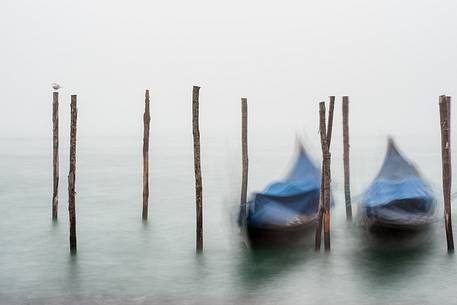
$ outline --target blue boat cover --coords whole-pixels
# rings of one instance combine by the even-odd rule
[[[311,215],[317,213],[319,202],[320,184],[321,176],[320,172],[310,159],[301,145],[298,157],[290,173],[283,181],[275,182],[268,186],[263,192],[255,193],[248,204],[247,219],[247,225],[251,227],[264,228],[286,226],[292,223],[297,216],[304,215]]]
[[[364,195],[361,202],[362,208],[365,208],[366,216],[370,218],[376,218],[396,223],[405,222],[409,222],[414,218],[421,217],[433,214],[436,206],[436,202],[430,187],[423,180],[415,167],[400,154],[394,144],[393,139],[389,139],[388,149],[381,169],[377,176]]]

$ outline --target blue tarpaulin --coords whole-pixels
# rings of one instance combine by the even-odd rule
[[[311,215],[317,213],[319,202],[320,184],[321,176],[320,172],[312,162],[303,148],[301,148],[297,159],[289,175],[282,181],[273,183],[267,187],[264,191],[254,194],[251,201],[248,204],[247,221],[247,225],[252,227],[263,228],[282,226],[286,226],[292,222],[298,215]]]

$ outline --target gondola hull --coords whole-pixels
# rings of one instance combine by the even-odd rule
[[[275,228],[260,228],[248,226],[246,231],[246,235],[249,245],[254,248],[263,247],[291,247],[305,245],[309,242],[315,231],[317,217],[316,216],[303,223],[287,226]]]
[[[377,217],[373,218],[364,217],[363,224],[370,232],[375,233],[384,233],[388,234],[392,232],[399,231],[412,232],[410,233],[419,232],[428,229],[437,219],[433,216],[426,215],[421,217],[416,217],[414,220],[406,219],[402,221],[392,221],[389,219],[385,219]]]

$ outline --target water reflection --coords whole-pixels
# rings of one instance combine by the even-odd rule
[[[68,256],[68,260],[66,266],[68,274],[66,278],[67,279],[66,284],[67,287],[64,287],[64,289],[72,294],[76,295],[82,290],[81,283],[80,274],[81,272],[80,267],[78,262],[79,260],[78,255],[74,255],[70,254]]]
[[[266,247],[258,248],[244,248],[241,253],[239,267],[238,265],[240,279],[243,287],[247,291],[259,289],[268,283],[280,280],[281,278],[308,261],[313,254],[314,256],[314,251],[309,248],[309,247],[300,246],[283,248]]]
[[[148,222],[141,222],[141,186],[136,178],[122,179],[120,188],[119,177],[141,176],[140,169],[133,165],[117,172],[117,164],[104,162],[106,148],[102,147],[101,154],[88,156],[80,164],[78,212],[78,253],[76,257],[69,256],[68,223],[64,186],[61,195],[62,201],[58,223],[51,223],[49,177],[41,174],[32,179],[19,171],[24,163],[22,158],[6,159],[12,166],[4,169],[3,176],[9,177],[1,194],[0,249],[0,304],[229,304],[369,304],[449,304],[455,295],[453,284],[456,280],[457,268],[455,257],[447,255],[443,221],[438,222],[433,236],[437,242],[424,244],[418,248],[399,250],[387,241],[375,242],[345,221],[344,203],[337,202],[332,214],[332,251],[326,256],[323,251],[315,254],[312,239],[308,245],[295,249],[248,249],[239,243],[238,227],[234,228],[226,221],[228,203],[220,198],[222,188],[217,167],[210,167],[206,176],[205,249],[202,256],[195,253],[194,203],[189,199],[194,195],[192,163],[183,170],[175,164],[185,163],[186,155],[175,157],[176,149],[159,152],[156,170],[154,213],[150,213]],[[136,160],[135,155],[127,154],[112,159],[125,164]],[[37,170],[49,168],[49,160],[39,158]],[[271,171],[271,165],[259,162],[259,168]],[[253,181],[263,178],[259,173]],[[124,144],[130,153],[132,146]],[[436,163],[430,161],[430,169]]]
[[[380,285],[391,286],[418,273],[422,267],[425,259],[432,252],[434,237],[434,231],[432,227],[426,230],[412,232],[368,232],[362,229],[358,232],[360,243],[353,253],[354,267],[361,271],[361,276],[368,279],[365,283],[368,287],[376,288]]]

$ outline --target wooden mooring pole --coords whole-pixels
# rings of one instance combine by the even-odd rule
[[[336,97],[330,95],[329,114],[329,119],[327,128],[326,129],[325,114],[325,102],[321,102],[319,105],[319,115],[321,143],[323,158],[322,167],[321,184],[319,206],[318,216],[315,235],[315,250],[320,251],[321,242],[322,222],[324,222],[324,246],[326,251],[330,251],[330,153],[329,151],[330,147],[333,123],[334,102]]]
[[[454,251],[454,244],[452,228],[451,213],[451,167],[450,144],[450,98],[442,94],[439,99],[441,134],[442,167],[443,188],[444,206],[444,214],[447,245],[448,251]]]
[[[55,221],[58,217],[58,196],[59,174],[59,118],[58,114],[59,102],[59,94],[56,90],[53,93],[53,111],[52,115],[53,127],[53,185],[52,208],[52,219]]]
[[[247,122],[247,98],[241,98],[241,102],[242,124],[242,177],[241,198],[240,202],[241,206],[240,219],[244,223],[246,211],[244,207],[247,201],[247,196],[248,174],[248,157]]]
[[[348,120],[349,104],[349,100],[348,96],[343,96],[342,100],[343,130],[343,151],[344,173],[344,189],[345,197],[346,217],[347,221],[352,221],[352,211],[350,189],[350,174],[349,143],[349,131]]]
[[[330,149],[330,145],[332,136],[333,118],[334,109],[335,97],[336,96],[330,96],[329,99],[330,100],[329,105],[329,110],[327,126],[327,135],[326,133],[327,145],[328,149]]]
[[[70,253],[75,254],[77,249],[76,228],[76,222],[75,199],[75,188],[76,166],[76,144],[77,122],[77,95],[71,95],[71,116],[70,149],[70,163],[68,179],[68,184],[69,206],[68,205],[69,213],[70,235]]]
[[[450,96],[446,96],[446,102],[448,118],[448,123],[449,129],[448,127],[449,149],[449,169],[450,173],[449,178],[450,192],[451,194],[452,182],[452,170],[451,151],[451,147],[450,149],[451,143],[451,98]]]
[[[201,252],[203,249],[203,222],[202,189],[201,160],[200,159],[200,143],[199,120],[199,93],[200,87],[196,86],[193,86],[192,99],[192,119],[193,133],[194,155],[194,169],[195,177],[196,199],[196,248],[197,252]]]
[[[326,172],[323,172],[324,184],[324,245],[325,251],[330,251],[330,181],[331,177],[330,170],[330,146],[332,133],[334,105],[335,97],[331,95],[330,101],[328,124],[326,139],[326,143],[327,145],[323,159],[326,164],[325,168]],[[324,108],[324,114],[325,112],[325,106]]]
[[[142,219],[147,221],[148,215],[148,209],[149,187],[149,141],[150,119],[150,101],[149,90],[145,90],[145,111],[143,117],[144,128],[143,141],[143,204]]]

